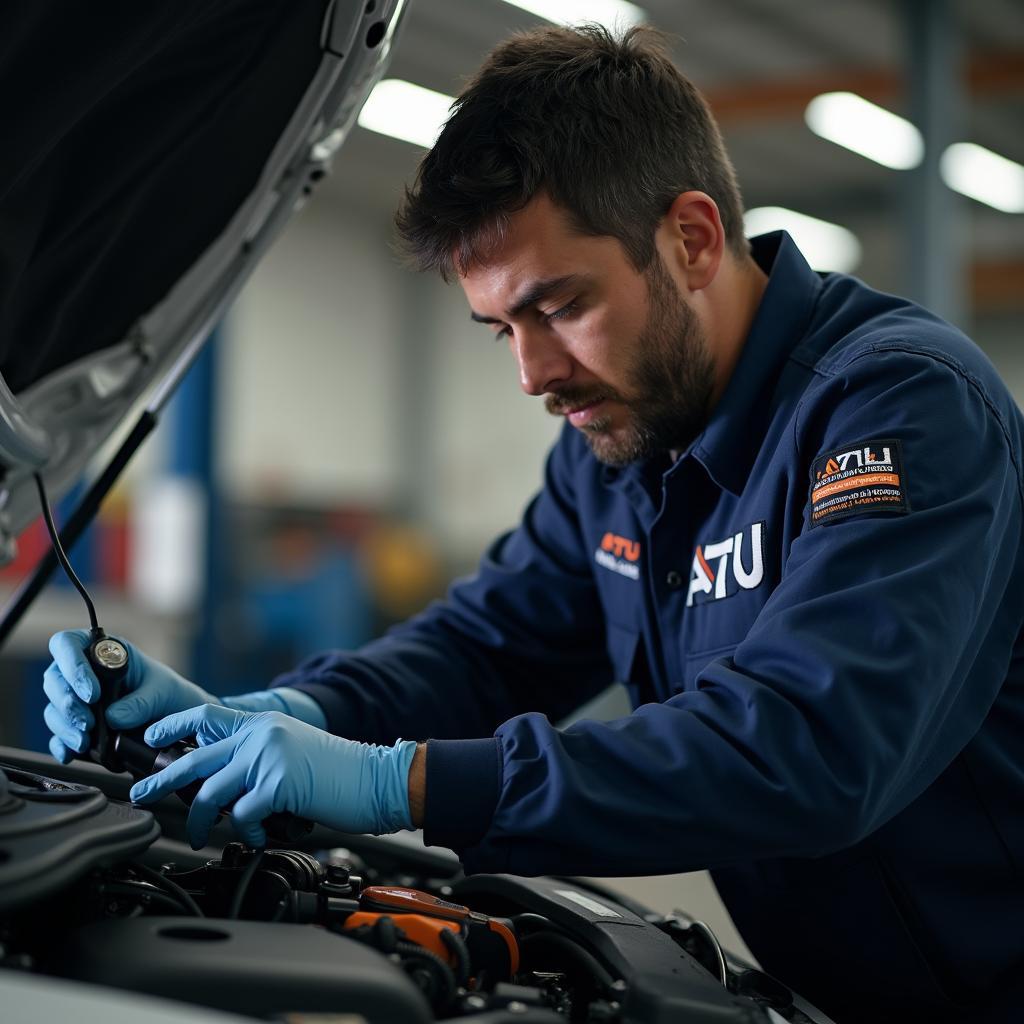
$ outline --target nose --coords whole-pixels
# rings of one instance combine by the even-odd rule
[[[569,379],[572,369],[572,359],[552,332],[527,326],[516,329],[513,338],[513,350],[519,369],[520,386],[526,394],[537,396],[550,392],[559,384]]]

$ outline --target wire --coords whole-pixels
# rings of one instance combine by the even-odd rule
[[[408,974],[412,975],[415,983],[415,967],[425,968],[434,981],[433,992],[424,992],[437,1011],[444,1011],[455,997],[457,986],[456,977],[451,967],[437,954],[413,942],[397,941],[395,945],[396,952],[402,957],[402,969]]]
[[[470,955],[466,944],[462,937],[449,929],[445,928],[439,932],[442,942],[455,959],[457,964],[457,980],[459,985],[465,986],[469,980],[471,969]]]
[[[191,913],[196,916],[204,918],[205,914],[193,897],[182,887],[158,871],[144,864],[131,864],[133,869],[156,885],[162,888],[175,897]]]
[[[69,579],[81,595],[87,607],[90,620],[91,629],[95,631],[99,629],[96,611],[90,596],[75,572],[63,549],[54,523],[43,480],[41,474],[37,472],[33,474],[37,488],[47,529],[49,533],[55,554],[62,568]]]
[[[252,857],[242,873],[232,899],[227,915],[228,919],[237,919],[246,893],[263,857],[263,849],[254,852]]]
[[[145,901],[150,901],[161,904],[170,909],[181,912],[185,909],[180,902],[165,891],[143,882],[120,881],[105,883],[102,887],[102,893],[117,896],[128,896]]]

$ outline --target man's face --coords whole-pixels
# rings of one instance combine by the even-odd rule
[[[511,218],[507,235],[488,257],[459,277],[475,320],[489,324],[496,335],[506,337],[519,369],[521,387],[530,395],[544,395],[548,412],[563,416],[586,437],[595,456],[604,463],[621,466],[659,451],[684,449],[705,425],[714,378],[713,363],[702,327],[656,253],[648,270],[638,273],[616,238],[585,236],[573,230],[564,213],[545,196],[539,196]]]

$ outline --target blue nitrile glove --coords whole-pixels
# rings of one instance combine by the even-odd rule
[[[88,747],[88,734],[95,725],[94,711],[87,706],[100,698],[100,686],[85,654],[90,640],[87,630],[68,630],[53,634],[48,646],[54,660],[44,673],[43,689],[50,702],[44,712],[44,719],[52,734],[49,748],[55,759],[65,764]],[[122,730],[135,728],[175,712],[209,703],[221,703],[219,698],[185,679],[167,666],[149,657],[129,643],[118,638],[128,650],[129,666],[125,681],[126,696],[110,705],[105,716],[112,727]],[[319,727],[326,724],[326,718],[318,703],[306,693],[289,688],[277,688],[229,698],[223,703],[241,710],[278,710]]]
[[[192,804],[186,826],[193,849],[204,847],[220,810],[235,802],[230,812],[236,832],[245,843],[257,848],[267,845],[261,822],[273,812],[288,812],[346,832],[380,834],[413,828],[408,797],[408,774],[417,743],[400,740],[393,746],[366,744],[337,737],[279,712],[245,713],[219,706],[206,705],[170,715],[146,729],[146,742],[159,748],[193,735],[199,745],[160,772],[133,785],[130,799],[141,804],[154,801],[199,779],[206,779]]]

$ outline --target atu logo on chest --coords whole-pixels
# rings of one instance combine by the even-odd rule
[[[686,606],[691,607],[699,595],[711,595],[696,602],[700,604],[722,599],[741,590],[755,589],[764,579],[764,522],[758,522],[720,541],[697,546],[693,558]]]

